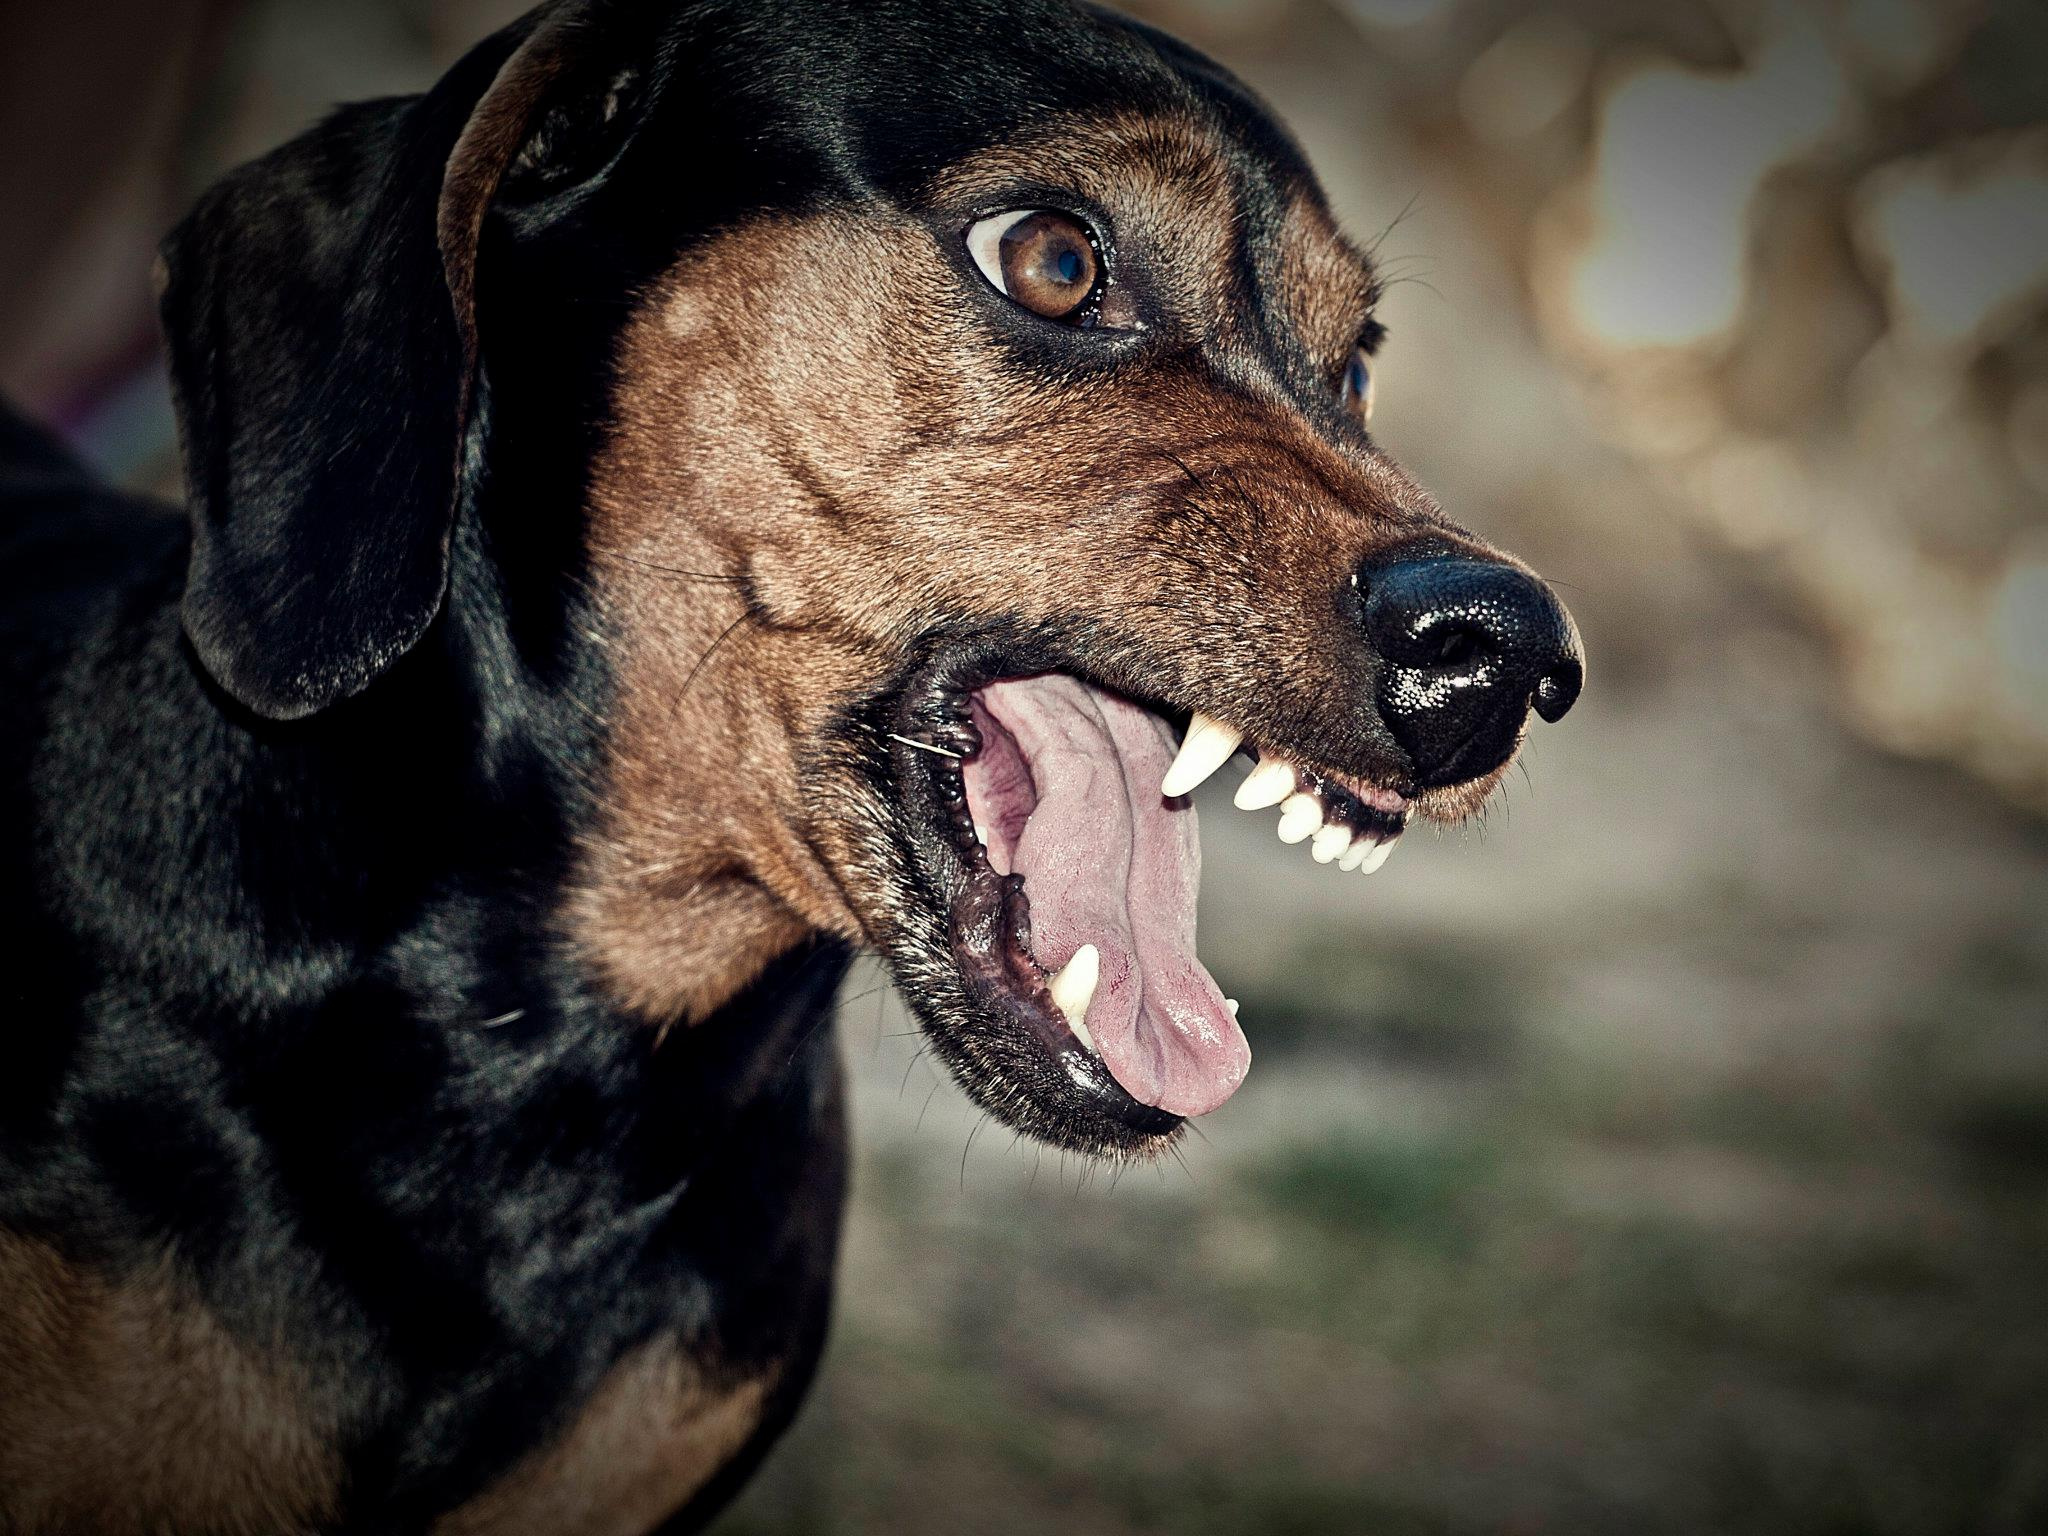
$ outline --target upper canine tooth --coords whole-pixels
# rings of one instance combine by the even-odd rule
[[[1082,945],[1062,968],[1048,981],[1048,989],[1054,1003],[1075,1035],[1088,1050],[1099,1054],[1083,1020],[1099,982],[1100,960],[1098,948],[1091,943]]]
[[[1311,844],[1311,854],[1317,862],[1327,864],[1346,851],[1352,840],[1352,834],[1346,826],[1334,823],[1325,826],[1315,834]]]
[[[1301,842],[1322,826],[1322,804],[1316,796],[1298,792],[1285,799],[1277,831],[1282,843],[1295,844]]]
[[[1292,765],[1276,758],[1261,760],[1240,784],[1233,799],[1233,803],[1238,809],[1257,810],[1276,805],[1295,790],[1296,775]]]
[[[1360,872],[1368,875],[1375,872],[1384,864],[1391,853],[1397,839],[1389,839],[1375,845],[1359,865]]]
[[[1161,796],[1173,798],[1188,794],[1213,774],[1235,751],[1243,738],[1241,733],[1202,713],[1197,712],[1192,715],[1185,738],[1161,785]]]

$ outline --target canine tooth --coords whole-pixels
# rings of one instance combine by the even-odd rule
[[[1275,759],[1261,760],[1240,784],[1233,799],[1233,805],[1242,810],[1259,810],[1278,804],[1295,791],[1295,770],[1291,764]]]
[[[1192,714],[1187,733],[1176,757],[1162,781],[1161,795],[1172,798],[1188,794],[1211,776],[1235,751],[1243,738],[1241,733],[1202,713]]]
[[[1318,863],[1330,863],[1347,850],[1352,840],[1352,834],[1348,828],[1340,824],[1331,824],[1325,826],[1315,834],[1310,846],[1312,855]]]
[[[1277,831],[1281,842],[1289,844],[1299,844],[1322,826],[1322,808],[1320,800],[1313,795],[1297,793],[1290,796],[1284,801]]]
[[[1076,1037],[1093,1053],[1099,1054],[1083,1021],[1099,981],[1099,951],[1094,944],[1083,944],[1048,983],[1049,994]]]
[[[1371,852],[1367,854],[1359,866],[1360,872],[1368,875],[1374,873],[1384,864],[1394,848],[1395,838],[1373,845]]]

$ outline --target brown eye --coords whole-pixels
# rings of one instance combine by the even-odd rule
[[[1031,312],[1049,319],[1069,319],[1077,316],[1097,288],[1101,266],[1087,228],[1069,215],[1049,210],[1012,211],[981,220],[968,231],[967,246],[980,271],[1000,291]]]

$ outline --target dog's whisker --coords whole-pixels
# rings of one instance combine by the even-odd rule
[[[648,560],[628,553],[594,545],[589,551],[596,557],[620,561],[663,574],[691,580],[723,584],[741,584],[742,578],[738,575],[697,571]]]
[[[907,1088],[909,1076],[924,1058],[929,1048],[928,1044],[916,1051],[907,1064],[903,1078],[899,1086],[899,1101]]]
[[[938,1089],[943,1081],[935,1077],[933,1084],[921,1108],[913,1129],[914,1135],[921,1131],[923,1120]]]
[[[976,1136],[983,1125],[988,1123],[988,1116],[984,1113],[971,1128],[964,1146],[960,1165],[959,1184],[961,1192],[965,1193],[965,1177],[968,1159]]]
[[[1158,451],[1179,469],[1180,471],[1195,488],[1202,489],[1204,482],[1177,454],[1168,449],[1162,448]]]
[[[676,696],[676,701],[680,703],[714,654],[734,632],[752,616],[750,612],[742,611],[713,641],[692,666]]]
[[[483,1019],[463,1018],[453,1018],[424,1013],[419,1016],[423,1022],[437,1023],[450,1028],[480,1030],[498,1028],[518,1021],[526,1015],[527,1008],[517,1007]]]
[[[964,760],[963,754],[934,744],[894,733],[886,733],[889,739],[914,748],[955,760]]]

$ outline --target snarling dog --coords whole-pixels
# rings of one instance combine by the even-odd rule
[[[424,96],[355,106],[213,189],[166,242],[162,301],[189,493],[183,518],[101,488],[23,424],[0,433],[5,1064],[0,1090],[0,1526],[11,1532],[636,1531],[695,1527],[727,1498],[789,1418],[821,1347],[843,1192],[842,1108],[829,1009],[853,947],[877,949],[972,1100],[1044,1142],[1114,1159],[1153,1155],[1244,1078],[1245,1036],[1193,951],[1197,840],[1187,792],[1237,752],[1258,763],[1237,794],[1340,869],[1375,864],[1412,815],[1455,820],[1485,800],[1535,713],[1559,717],[1581,684],[1571,622],[1528,571],[1453,525],[1368,436],[1377,283],[1286,135],[1231,76],[1145,26],[1049,0],[560,2],[483,43]]]

